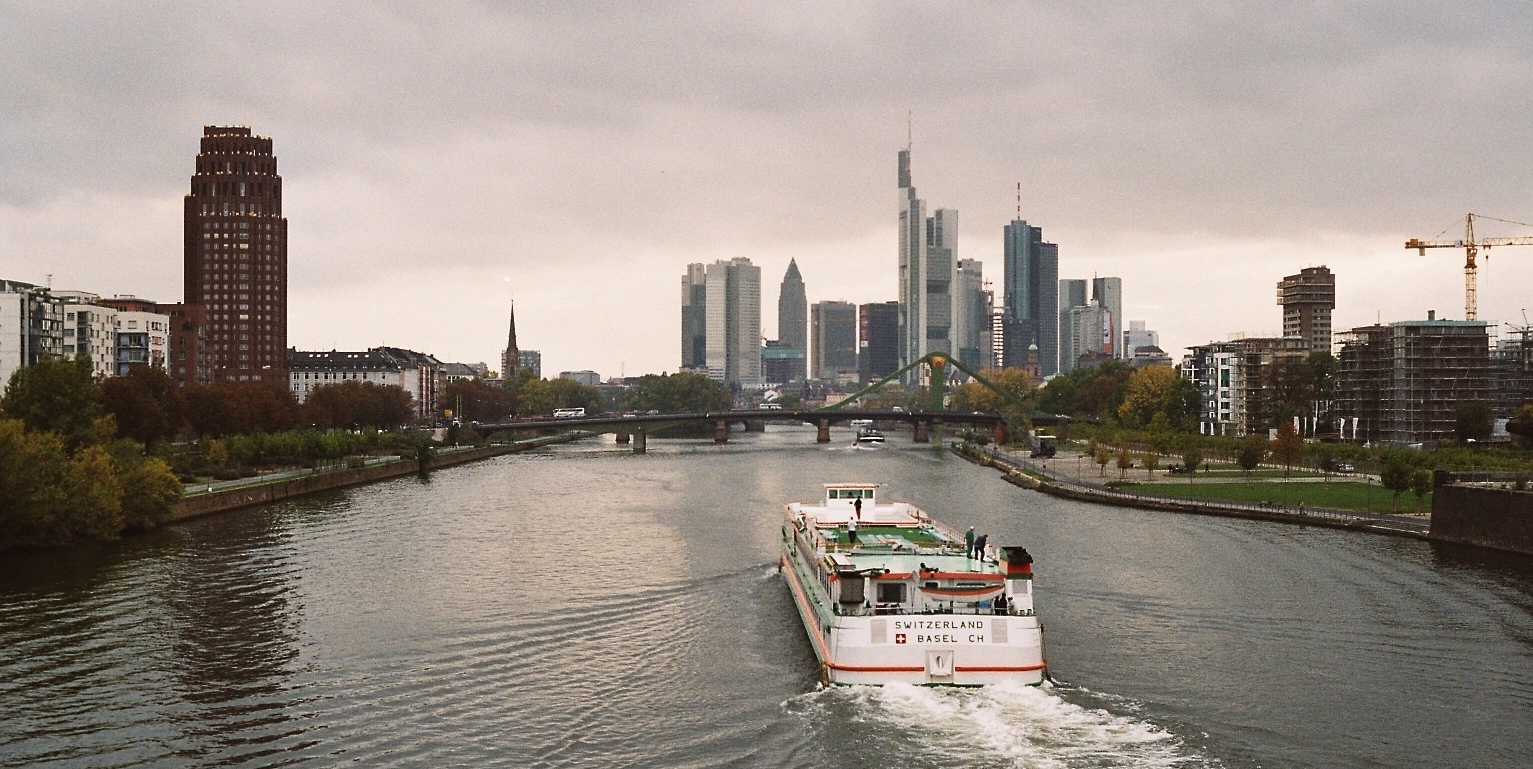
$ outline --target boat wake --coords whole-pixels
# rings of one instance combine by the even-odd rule
[[[847,751],[860,758],[879,756],[905,766],[997,767],[1006,766],[1033,769],[1064,769],[1075,767],[1216,767],[1222,764],[1191,749],[1172,734],[1148,722],[1068,702],[1052,689],[1004,683],[976,689],[939,689],[899,684],[876,687],[853,686],[823,689],[789,700],[783,707],[807,720],[828,752]]]

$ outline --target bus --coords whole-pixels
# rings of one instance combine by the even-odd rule
[[[576,418],[586,416],[586,410],[582,407],[576,407],[574,408],[562,408],[556,409],[553,413],[553,418]]]

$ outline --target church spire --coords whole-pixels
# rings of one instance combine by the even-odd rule
[[[519,350],[517,345],[515,319],[514,302],[513,298],[510,308],[510,316],[507,346],[503,363],[502,381],[509,382],[515,381],[519,375]]]

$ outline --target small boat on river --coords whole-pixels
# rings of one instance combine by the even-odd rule
[[[989,547],[977,556],[967,551],[964,537],[910,503],[880,501],[877,483],[825,483],[822,503],[788,503],[783,531],[783,572],[827,684],[910,684],[974,686],[1010,681],[1039,685],[1046,678],[1041,627],[1033,608],[1032,558],[1023,547]]]
[[[856,439],[857,443],[862,444],[880,444],[885,442],[885,437],[881,430],[873,427],[863,427],[858,429]]]

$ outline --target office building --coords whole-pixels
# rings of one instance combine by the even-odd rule
[[[941,208],[928,218],[925,200],[920,199],[912,182],[910,166],[912,152],[907,149],[899,152],[898,178],[900,190],[899,236],[899,285],[901,365],[917,360],[934,351],[953,354],[951,290],[957,256],[957,210]]]
[[[1311,350],[1330,353],[1332,346],[1331,316],[1335,305],[1335,277],[1326,266],[1301,269],[1300,273],[1283,278],[1278,284],[1277,303],[1283,307],[1283,337],[1301,337],[1307,341]]]
[[[790,264],[780,286],[778,309],[778,344],[774,353],[775,366],[780,367],[772,373],[781,374],[783,378],[774,378],[771,373],[766,376],[769,381],[783,383],[802,379],[806,376],[808,313],[808,306],[805,287],[795,260],[790,259]],[[797,355],[785,351],[797,351]]]
[[[184,208],[184,301],[203,307],[207,348],[214,380],[287,380],[287,220],[281,216],[282,189],[271,138],[252,135],[248,127],[206,126]]]
[[[991,293],[985,289],[981,261],[966,259],[958,261],[952,295],[954,304],[952,334],[954,347],[952,351],[959,361],[971,369],[977,370],[989,366],[986,362],[990,333]]]
[[[525,372],[532,378],[537,379],[541,378],[541,353],[537,350],[532,350],[518,349],[518,376]]]
[[[1140,320],[1131,320],[1123,333],[1123,348],[1131,358],[1135,356],[1139,347],[1159,347],[1158,331],[1146,329],[1146,321]]]
[[[704,269],[705,296],[704,300],[705,326],[704,358],[708,376],[725,382],[735,388],[758,388],[764,383],[761,364],[760,269],[744,257],[727,261],[719,260]]]
[[[859,380],[864,386],[892,374],[900,368],[899,357],[900,348],[899,329],[900,307],[898,302],[890,302],[861,304],[858,309],[858,362]]]
[[[689,265],[681,280],[681,370],[707,373],[706,353],[707,339],[706,288],[705,264],[696,263]]]
[[[1026,368],[1030,357],[1036,357],[1044,377],[1057,373],[1060,352],[1059,337],[1058,245],[1044,241],[1041,228],[1031,226],[1019,217],[1004,227],[1003,362],[1006,367]],[[1036,355],[1029,353],[1033,346],[1037,347]]]
[[[1072,312],[1075,308],[1088,306],[1087,281],[1082,279],[1061,279],[1059,283],[1059,347],[1058,372],[1063,373],[1073,370],[1080,352],[1074,345],[1074,333],[1072,323]]]
[[[763,347],[762,354],[763,377],[768,385],[781,385],[796,381],[802,381],[807,370],[806,361],[806,350],[787,346],[780,340],[768,340]]]
[[[560,373],[558,378],[574,381],[582,385],[594,387],[602,383],[598,372],[590,370],[580,370],[578,371],[564,371]]]
[[[1093,299],[1083,306],[1072,307],[1069,312],[1068,328],[1069,342],[1067,346],[1073,357],[1070,363],[1070,370],[1081,368],[1083,361],[1089,361],[1093,364],[1114,359],[1113,330],[1116,324],[1109,310],[1097,300]]]
[[[858,314],[856,305],[842,301],[822,301],[811,305],[811,378],[833,380],[854,375],[858,372]]]
[[[1131,351],[1125,350],[1121,342],[1121,333],[1123,326],[1123,291],[1121,277],[1099,277],[1092,279],[1092,296],[1107,312],[1112,326],[1109,332],[1109,347],[1104,351],[1116,358],[1127,360],[1131,355]]]

